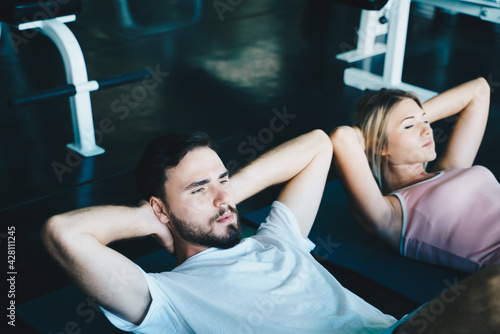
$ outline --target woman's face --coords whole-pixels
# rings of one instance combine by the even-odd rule
[[[435,145],[433,137],[433,132],[427,119],[425,113],[413,99],[406,98],[395,106],[388,122],[387,132],[388,134],[388,144],[383,150],[382,154],[388,159],[389,164],[398,165],[406,165],[410,164],[423,163],[436,159]]]

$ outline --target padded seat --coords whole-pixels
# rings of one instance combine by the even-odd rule
[[[42,20],[79,13],[82,8],[81,0],[52,0],[48,1],[34,0],[2,0],[0,3],[0,21],[15,25],[27,22]]]

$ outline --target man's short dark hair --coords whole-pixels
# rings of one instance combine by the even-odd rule
[[[141,158],[138,162],[135,169],[135,176],[138,188],[141,194],[146,201],[152,196],[158,197],[166,202],[165,183],[167,180],[167,170],[171,168],[176,167],[185,155],[196,148],[205,147],[216,150],[208,135],[202,132],[188,134],[182,133],[169,134],[153,139],[145,149]]]

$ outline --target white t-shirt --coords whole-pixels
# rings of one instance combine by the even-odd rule
[[[103,309],[106,316],[119,329],[136,333],[256,333],[380,333],[395,323],[396,319],[381,312],[345,288],[319,263],[309,254],[315,244],[301,236],[298,224],[291,211],[280,202],[274,202],[270,214],[254,236],[244,239],[235,247],[225,250],[210,248],[191,257],[170,272],[144,274],[146,278],[152,299],[147,315],[138,327]]]

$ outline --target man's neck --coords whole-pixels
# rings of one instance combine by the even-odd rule
[[[176,251],[176,265],[178,266],[184,262],[189,258],[207,249],[209,247],[193,245],[186,242],[181,242],[175,247]]]

